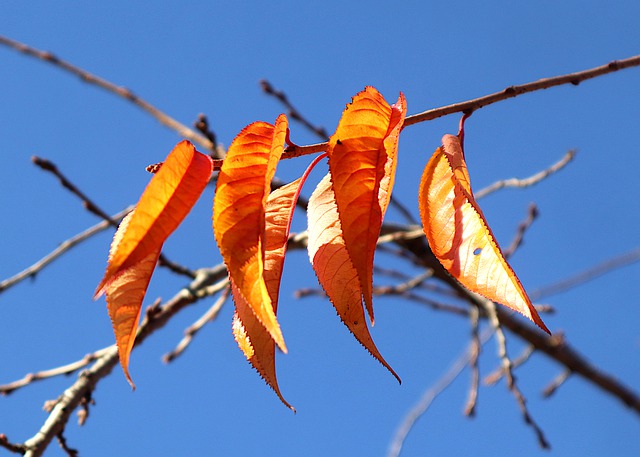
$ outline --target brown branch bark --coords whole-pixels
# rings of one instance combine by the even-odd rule
[[[119,96],[139,107],[156,119],[163,125],[175,131],[181,136],[211,151],[215,151],[215,147],[209,139],[176,120],[140,97],[127,88],[118,85],[92,74],[81,68],[61,59],[50,52],[40,50],[3,36],[0,36],[0,44],[4,45],[29,56],[33,57],[51,64],[78,77],[84,82],[97,86],[109,92]]]
[[[72,413],[95,388],[98,382],[109,374],[118,362],[118,353],[117,348],[114,344],[100,356],[91,367],[81,372],[76,380],[57,400],[44,424],[38,432],[23,444],[26,457],[37,457],[42,455],[53,439],[62,433]],[[227,273],[224,267],[199,270],[196,278],[185,288],[180,291],[171,299],[161,306],[150,308],[139,328],[136,339],[136,346],[140,345],[146,338],[161,328],[176,314],[181,310],[200,299],[218,292],[225,288],[227,283],[226,279]]]
[[[24,270],[7,279],[0,282],[0,293],[28,278],[34,277],[49,264],[74,247],[86,240],[112,226],[110,220],[104,220],[61,243],[58,247],[35,263]],[[131,206],[112,216],[108,216],[112,220],[119,221],[134,208]]]
[[[586,70],[542,79],[516,86],[510,86],[501,91],[474,99],[432,109],[406,117],[403,128],[412,125],[456,113],[472,112],[489,105],[527,93],[567,84],[577,85],[583,81],[628,68],[640,66],[640,54],[626,59],[613,61],[601,66]],[[327,147],[327,142],[304,146],[289,146],[281,158],[285,159],[325,151]]]

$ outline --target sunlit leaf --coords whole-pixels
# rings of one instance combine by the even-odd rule
[[[218,245],[231,277],[239,292],[244,298],[260,323],[265,327],[280,349],[286,352],[286,348],[280,327],[277,321],[265,280],[265,251],[266,247],[265,216],[267,200],[277,164],[283,151],[287,129],[287,117],[282,115],[277,118],[275,126],[264,122],[256,122],[245,128],[232,142],[220,171],[214,202],[213,228]]]
[[[291,218],[295,204],[296,194],[300,185],[301,179],[295,181],[277,189],[269,195],[266,207],[265,222],[265,265],[264,278],[275,315],[277,309],[279,290],[287,244]],[[286,406],[295,411],[282,395],[277,382],[275,366],[275,343],[269,332],[257,319],[244,298],[234,284],[232,289],[236,310],[233,323],[233,334],[240,347],[249,361]]]
[[[341,319],[361,344],[400,381],[399,377],[380,354],[372,339],[367,326],[362,301],[362,290],[357,272],[346,249],[331,183],[330,176],[326,175],[318,185],[310,198],[307,211],[308,217],[308,251],[311,262],[321,284]]]
[[[210,157],[200,153],[187,141],[181,141],[171,152],[160,169],[153,177],[139,200],[134,214],[129,223],[128,227],[116,249],[112,249],[106,272],[96,291],[96,296],[101,295],[103,287],[110,278],[118,272],[133,265],[148,257],[150,253],[154,252],[179,225],[191,209],[204,189],[212,173],[212,161]]]
[[[169,155],[161,168],[154,176],[142,195],[134,211],[123,220],[115,235],[111,246],[107,270],[96,291],[95,298],[106,292],[108,310],[113,326],[121,364],[128,381],[133,385],[128,369],[130,353],[133,347],[142,304],[150,279],[158,259],[163,243],[188,214],[209,181],[212,171],[212,160],[207,156],[197,152],[191,143],[184,141],[177,145]]]
[[[130,354],[134,344],[143,301],[150,280],[160,253],[160,248],[158,248],[141,261],[127,268],[122,269],[108,280],[104,288],[106,295],[109,315],[112,323],[118,349],[120,362],[128,382],[135,388],[128,369]],[[118,232],[123,232],[133,213],[130,213],[122,222]],[[114,237],[114,245],[119,242],[120,234]]]
[[[434,254],[450,274],[471,291],[478,293],[491,300],[505,305],[529,318],[545,331],[550,332],[542,321],[516,275],[504,257],[472,193],[462,145],[459,136],[445,135],[443,139],[443,145],[436,150],[425,168],[420,184],[419,201],[422,224],[430,246]]]
[[[329,166],[346,248],[357,272],[366,306],[370,317],[373,323],[372,290],[374,252],[385,212],[391,195],[394,179],[398,138],[406,112],[406,101],[401,93],[396,105],[390,106],[375,88],[369,87],[356,95],[344,111],[337,130],[331,138],[328,145]]]

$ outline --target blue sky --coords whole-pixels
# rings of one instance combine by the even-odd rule
[[[307,117],[332,132],[349,97],[371,84],[393,102],[403,90],[411,113],[488,94],[510,85],[584,69],[639,53],[638,2],[541,1],[515,5],[502,2],[286,2],[123,2],[5,2],[0,8],[0,34],[46,50],[133,91],[187,125],[205,112],[220,141],[226,146],[245,125],[255,120],[273,121],[284,108],[261,92],[258,83],[263,77],[282,90]],[[231,306],[201,332],[183,356],[167,366],[159,359],[181,339],[183,330],[207,310],[212,301],[203,301],[184,311],[132,353],[131,373],[138,388],[133,394],[120,371],[99,383],[87,425],[68,424],[66,438],[83,455],[258,455],[385,455],[395,429],[425,389],[435,382],[468,344],[470,325],[465,319],[432,311],[414,303],[390,298],[377,299],[373,340],[403,381],[401,387],[348,333],[327,301],[318,298],[294,299],[298,287],[317,287],[305,252],[291,252],[286,263],[279,316],[290,354],[278,357],[278,375],[283,394],[299,411],[295,415],[285,408],[244,360],[231,335]],[[480,203],[501,244],[507,245],[531,202],[538,204],[540,215],[511,263],[528,290],[540,288],[637,247],[638,207],[634,174],[640,167],[637,142],[640,70],[632,69],[582,83],[529,94],[479,110],[467,123],[466,152],[473,185],[477,190],[499,179],[528,176],[559,160],[568,149],[580,150],[570,167],[530,190],[503,190]],[[181,138],[132,105],[53,67],[0,47],[0,280],[32,264],[65,240],[97,222],[55,179],[30,164],[31,155],[46,157],[111,214],[136,201],[149,179],[144,166],[160,161]],[[112,232],[105,232],[76,248],[36,277],[0,294],[0,384],[77,359],[114,341],[103,300],[94,303],[90,296],[103,273]],[[640,315],[636,286],[640,268],[637,263],[564,293],[545,298],[558,312],[543,318],[553,332],[561,331],[591,361],[635,389],[640,389]],[[562,369],[538,353],[516,373],[531,412],[553,446],[549,455],[638,455],[637,415],[575,376],[550,399],[541,400],[540,392]],[[467,370],[432,406],[407,439],[403,455],[543,455],[504,384],[481,388],[476,419],[462,416],[471,377]],[[396,196],[416,214],[418,176],[444,133],[456,133],[458,115],[406,128],[401,137]],[[0,431],[16,442],[31,437],[44,422],[43,401],[57,397],[74,379],[62,378],[38,383],[0,400]],[[185,222],[165,245],[167,256],[193,268],[220,263],[210,224],[213,190],[209,187]],[[147,299],[170,298],[186,282],[159,268],[151,283]],[[499,365],[494,341],[488,342],[479,362],[484,375]],[[277,174],[285,180],[298,177],[310,158],[282,163]],[[300,126],[293,124],[292,139],[301,145],[317,141]],[[388,256],[378,255],[381,265],[418,272]],[[509,338],[509,351],[516,357],[524,347],[516,337]],[[304,218],[299,215],[293,230],[304,230]],[[54,442],[47,455],[64,455]],[[391,210],[388,220],[403,220]]]

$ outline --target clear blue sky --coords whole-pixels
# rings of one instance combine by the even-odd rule
[[[290,2],[274,0],[268,3],[183,1],[151,2],[4,2],[0,8],[0,33],[54,53],[96,74],[127,87],[186,124],[205,112],[221,142],[228,145],[239,130],[254,120],[273,121],[283,108],[260,91],[258,80],[265,78],[287,93],[296,106],[313,121],[333,131],[349,98],[368,84],[376,87],[392,102],[403,90],[411,113],[491,93],[510,85],[592,67],[640,53],[640,4],[634,1],[442,2]],[[296,288],[316,286],[304,252],[293,252],[286,263],[279,315],[290,354],[278,357],[278,374],[283,394],[298,410],[296,416],[285,408],[244,360],[231,335],[232,306],[226,306],[217,321],[204,329],[182,357],[166,367],[159,359],[212,303],[210,299],[186,310],[132,353],[131,372],[138,388],[133,394],[119,370],[99,384],[88,423],[80,429],[72,420],[65,435],[81,455],[384,456],[397,426],[424,390],[434,383],[469,342],[469,322],[398,299],[378,298],[373,336],[382,354],[403,379],[402,386],[359,346],[324,299],[293,299]],[[530,190],[505,190],[480,202],[500,242],[507,245],[530,202],[536,202],[541,213],[512,264],[529,291],[549,284],[638,246],[637,172],[640,160],[636,136],[640,123],[640,70],[632,69],[580,84],[537,92],[482,109],[467,122],[467,160],[476,190],[502,178],[529,176],[556,161],[571,147],[580,151],[570,167]],[[144,166],[160,161],[181,138],[132,105],[41,62],[0,47],[0,280],[34,263],[64,240],[98,222],[55,179],[30,164],[32,154],[50,159],[103,208],[113,214],[136,200],[148,181]],[[542,401],[540,392],[562,368],[537,354],[516,373],[532,413],[554,448],[548,454],[539,449],[505,384],[481,388],[476,419],[462,416],[470,379],[468,370],[438,399],[407,440],[404,455],[601,455],[638,456],[638,416],[576,376],[551,399]],[[30,372],[71,362],[114,341],[103,299],[94,303],[90,296],[103,273],[112,232],[105,232],[74,250],[37,276],[0,295],[0,385]],[[592,362],[640,390],[640,310],[637,292],[640,265],[635,263],[572,291],[545,298],[558,312],[544,319],[553,332],[562,331]],[[402,133],[396,194],[416,215],[417,185],[421,170],[444,133],[456,133],[458,115],[408,128]],[[31,437],[44,423],[43,401],[57,397],[76,377],[41,382],[0,400],[0,431],[16,442]],[[192,213],[166,245],[167,256],[193,268],[220,263],[210,224],[213,189],[208,188]],[[152,280],[147,299],[170,298],[185,282],[160,268]],[[484,375],[499,365],[494,341],[488,342],[479,363]],[[279,176],[294,179],[308,163],[307,157],[281,165]],[[295,123],[291,137],[301,145],[317,140]],[[524,346],[514,336],[508,340],[511,354],[516,357]],[[54,442],[47,455],[64,455]],[[389,257],[378,256],[382,263],[397,266]],[[293,230],[304,229],[301,215]],[[391,211],[388,220],[402,220]]]

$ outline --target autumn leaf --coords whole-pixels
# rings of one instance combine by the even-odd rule
[[[369,316],[373,324],[372,290],[374,254],[383,218],[387,208],[393,187],[397,156],[398,137],[403,124],[406,111],[406,102],[402,92],[396,104],[391,107],[374,87],[369,87],[357,94],[346,108],[336,131],[330,140],[328,145],[329,167],[345,244],[349,256],[356,270]]]
[[[308,252],[311,262],[321,284],[335,308],[340,318],[359,342],[384,366],[400,381],[399,377],[381,355],[373,341],[367,326],[362,301],[362,290],[357,272],[350,258],[346,248],[333,190],[328,173],[318,185],[310,198],[307,211],[308,217]]]
[[[478,293],[491,300],[505,305],[529,318],[546,332],[550,333],[538,314],[513,270],[507,262],[473,195],[461,140],[463,133],[462,127],[459,136],[445,135],[442,140],[443,145],[436,150],[424,170],[421,181],[419,195],[420,211],[423,227],[431,249],[440,262],[450,274],[471,291]]]
[[[116,340],[120,362],[127,380],[135,388],[128,369],[130,354],[134,344],[143,300],[162,247],[158,247],[145,258],[132,266],[122,269],[107,282],[104,288],[106,296],[108,311],[112,324]],[[112,251],[116,248],[126,230],[128,224],[135,210],[124,218],[114,238]]]
[[[218,177],[218,182],[214,202],[213,228],[217,242],[231,278],[240,293],[257,319],[267,330],[280,349],[286,352],[286,348],[280,327],[277,321],[265,278],[266,224],[265,219],[267,201],[277,164],[282,154],[288,127],[286,116],[282,115],[277,118],[275,126],[264,122],[257,122],[249,125],[236,137],[229,148]]]
[[[274,190],[268,197],[265,213],[265,262],[264,278],[275,315],[277,308],[279,291],[291,220],[302,178]],[[275,343],[270,334],[254,315],[245,299],[232,281],[232,289],[236,310],[233,322],[233,334],[241,349],[249,361],[285,405],[295,411],[293,407],[284,399],[278,385],[275,368]]]
[[[124,219],[114,237],[111,248],[106,272],[96,291],[94,299],[106,292],[109,313],[113,324],[121,363],[127,378],[133,387],[128,370],[129,357],[134,341],[142,303],[149,281],[164,242],[183,220],[196,202],[210,178],[212,171],[212,162],[211,158],[196,151],[192,144],[187,141],[182,141],[170,153],[163,165],[153,177],[141,197],[134,211]]]

